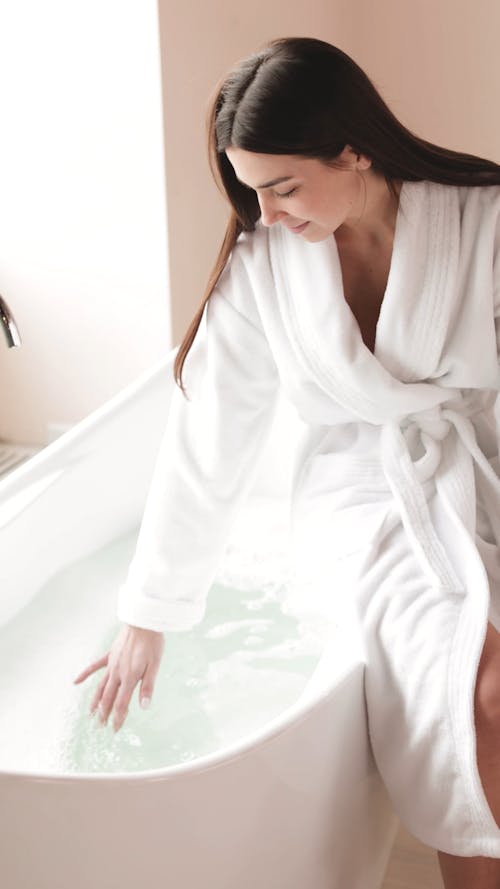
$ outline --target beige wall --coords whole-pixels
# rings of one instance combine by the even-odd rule
[[[226,208],[212,180],[206,158],[205,117],[208,100],[218,79],[237,61],[273,37],[303,35],[327,39],[351,55],[365,69],[401,121],[423,138],[453,148],[500,160],[500,118],[497,113],[500,76],[498,37],[500,30],[500,4],[495,0],[375,0],[312,0],[300,3],[281,0],[257,0],[243,5],[232,0],[186,0],[181,4],[159,0],[163,67],[171,287],[174,343],[179,342],[198,305],[225,228]]]
[[[405,125],[424,138],[452,149],[481,155],[500,162],[500,118],[497,112],[500,83],[500,58],[498,50],[498,37],[500,33],[500,3],[496,0],[378,0],[355,0],[349,3],[340,0],[344,9],[351,8],[353,15],[344,17],[343,49],[354,57],[373,79],[392,109]]]

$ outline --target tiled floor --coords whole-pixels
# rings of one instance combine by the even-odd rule
[[[387,873],[381,889],[443,889],[443,884],[440,874],[439,866],[436,852],[420,843],[401,827],[395,841]]]

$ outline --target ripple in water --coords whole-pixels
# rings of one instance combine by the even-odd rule
[[[116,735],[110,726],[102,727],[86,715],[98,678],[86,691],[81,704],[81,713],[65,751],[66,766],[70,771],[91,772],[142,771],[184,762],[214,751],[248,735],[291,705],[301,693],[318,660],[322,646],[318,629],[301,624],[283,612],[280,602],[263,593],[261,601],[257,600],[255,591],[247,592],[216,584],[211,588],[205,620],[189,632],[167,634],[163,660],[158,675],[151,709],[144,711],[138,706],[136,691],[124,726]],[[116,634],[116,626],[103,640],[97,651],[106,650]]]

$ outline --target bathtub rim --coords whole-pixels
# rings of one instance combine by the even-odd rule
[[[51,443],[43,446],[35,454],[0,478],[0,506],[3,499],[7,499],[21,492],[30,478],[39,479],[41,470],[44,477],[50,471],[54,461],[62,453],[85,440],[89,434],[100,428],[101,421],[111,419],[129,402],[140,394],[146,386],[163,372],[173,371],[173,365],[178,349],[177,345],[145,370],[141,374],[82,419],[76,422]],[[176,383],[172,377],[166,384],[172,386]]]
[[[172,780],[185,775],[204,772],[241,758],[251,750],[255,750],[270,743],[277,737],[303,722],[311,713],[320,708],[328,697],[352,679],[356,672],[364,672],[365,663],[359,658],[353,658],[349,661],[345,661],[331,685],[308,692],[314,671],[297,700],[283,711],[260,727],[239,740],[189,761],[149,770],[120,772],[77,772],[25,770],[20,769],[6,770],[0,766],[0,780],[16,778],[44,783],[69,783],[85,781],[105,782],[109,783],[126,782],[130,783]]]

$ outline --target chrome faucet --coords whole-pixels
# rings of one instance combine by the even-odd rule
[[[0,320],[6,336],[8,348],[21,346],[21,339],[17,325],[7,304],[4,299],[0,296]]]

